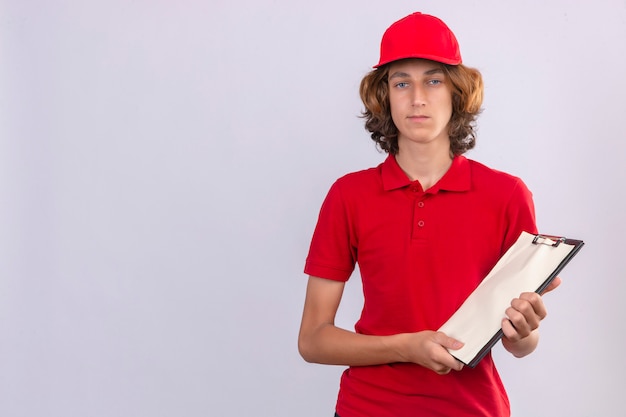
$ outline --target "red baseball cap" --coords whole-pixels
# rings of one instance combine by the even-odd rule
[[[459,65],[462,61],[458,41],[453,33],[443,21],[433,16],[416,12],[392,24],[385,32],[382,38],[380,50],[380,59],[378,64],[373,67],[377,68],[392,61],[408,58],[421,58],[452,65]]]

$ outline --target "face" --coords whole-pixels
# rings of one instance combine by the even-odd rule
[[[408,59],[395,62],[390,65],[388,77],[390,108],[393,121],[399,131],[398,138],[399,151],[413,144],[430,144],[441,145],[449,149],[448,124],[452,114],[452,96],[451,87],[440,65],[436,62],[420,59]]]

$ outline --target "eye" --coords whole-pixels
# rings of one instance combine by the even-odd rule
[[[406,82],[399,82],[395,84],[395,87],[400,88],[404,88],[408,87],[408,83]]]
[[[443,81],[439,79],[432,79],[427,82],[427,84],[435,86],[436,85],[442,84]]]

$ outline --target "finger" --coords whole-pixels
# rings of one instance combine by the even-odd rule
[[[458,340],[448,336],[442,332],[438,332],[434,334],[435,342],[448,349],[457,350],[463,347],[464,343]]]
[[[509,319],[505,318],[502,321],[501,327],[503,332],[503,335],[508,339],[513,342],[518,342],[521,338],[517,331],[512,324]]]
[[[441,368],[434,369],[435,372],[440,375],[444,375],[448,374],[451,370],[451,368],[443,366],[439,367]]]
[[[522,338],[527,336],[531,333],[533,324],[539,321],[533,313],[532,315],[535,319],[530,322],[528,318],[521,312],[514,307],[509,307],[505,312],[509,322],[514,328],[517,334]]]
[[[541,293],[543,295],[557,288],[562,282],[561,278],[560,277],[556,277]]]
[[[442,366],[439,370],[435,370],[438,374],[443,375],[447,374],[453,370],[456,371],[460,371],[462,370],[464,366],[461,362],[457,360],[455,364],[451,367],[447,366]]]
[[[436,359],[437,364],[434,370],[439,374],[448,374],[451,370],[460,371],[464,368],[464,364],[452,356],[446,351],[446,354]]]
[[[436,361],[443,365],[447,370],[444,369],[445,373],[447,373],[452,370],[460,371],[463,367],[463,363],[459,361],[450,354],[447,349],[454,350],[458,350],[465,344],[458,340],[448,336],[442,332],[437,332],[434,336],[435,342],[439,344],[446,349],[442,349],[441,353],[436,359]]]
[[[530,319],[532,315],[536,315],[538,320],[543,320],[547,315],[547,311],[545,305],[541,296],[536,293],[529,293],[522,293],[517,301],[514,300],[511,305],[518,310],[523,313],[526,317]]]

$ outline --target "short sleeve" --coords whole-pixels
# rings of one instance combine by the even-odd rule
[[[536,234],[537,230],[534,203],[531,191],[527,187],[521,179],[517,179],[515,186],[512,191],[510,198],[507,205],[507,222],[503,246],[502,254],[512,246],[519,237],[523,231],[534,234]]]
[[[320,211],[317,224],[312,238],[308,255],[306,260],[304,272],[309,275],[339,281],[347,281],[354,270],[356,259],[356,247],[352,243],[352,231],[351,218],[344,195],[341,190],[341,185],[339,181],[332,186],[323,203]]]

